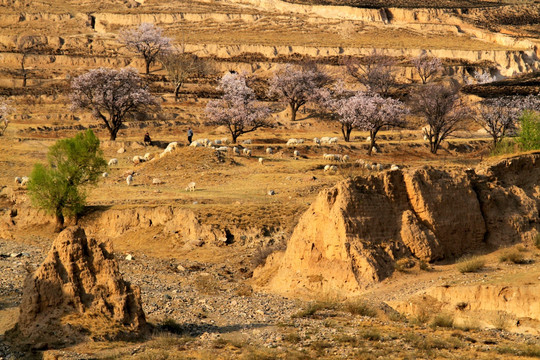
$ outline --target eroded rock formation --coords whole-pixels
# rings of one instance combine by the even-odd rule
[[[507,244],[536,236],[538,232],[538,203],[540,199],[540,189],[536,182],[540,173],[539,154],[533,154],[507,160],[477,170],[442,170],[429,167],[418,169],[388,171],[365,178],[359,177],[341,182],[332,188],[321,192],[315,201],[301,218],[284,253],[276,253],[268,258],[265,266],[255,270],[254,277],[258,285],[280,293],[327,293],[354,294],[392,274],[397,259],[413,256],[420,260],[429,261],[445,258],[455,258],[490,244],[494,245]]]
[[[87,237],[83,229],[79,227],[70,227],[63,231],[55,240],[47,257],[41,266],[25,280],[20,310],[19,321],[15,331],[19,337],[29,344],[47,343],[52,344],[70,342],[88,336],[100,338],[112,338],[139,335],[146,329],[145,315],[142,309],[140,289],[123,280],[117,263],[108,245]]]

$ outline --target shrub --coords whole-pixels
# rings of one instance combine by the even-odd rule
[[[184,333],[185,332],[182,326],[177,322],[173,319],[168,318],[163,321],[158,327],[162,330],[171,333],[180,335]]]
[[[362,338],[371,341],[377,341],[381,340],[382,336],[381,335],[378,331],[373,329],[369,329],[369,330],[364,331],[361,335]]]
[[[485,261],[483,258],[475,256],[468,256],[463,258],[458,261],[457,268],[460,273],[465,273],[476,272],[482,269],[485,265]]]
[[[403,258],[396,261],[394,265],[395,270],[402,272],[405,272],[406,270],[411,268],[414,267],[415,263],[413,260],[407,258]]]
[[[535,246],[538,248],[536,249],[540,249],[540,234],[537,234],[535,238]]]
[[[430,324],[432,328],[440,327],[444,327],[449,328],[453,327],[453,317],[449,314],[444,313],[440,313],[435,316],[432,320]]]
[[[526,151],[540,149],[540,114],[530,111],[525,111],[521,117],[520,120],[521,127],[517,141],[523,151]]]
[[[528,263],[528,262],[527,258],[526,260],[523,254],[517,250],[505,250],[499,257],[499,261],[501,262],[505,262],[517,264],[524,264]]]
[[[490,155],[492,156],[496,156],[512,154],[516,152],[517,152],[516,145],[517,145],[515,141],[511,139],[503,139],[502,141],[498,142],[496,146],[491,150]]]
[[[376,311],[368,304],[364,301],[359,299],[353,301],[349,301],[344,304],[344,308],[345,310],[353,315],[358,315],[362,316],[375,317],[376,315]]]

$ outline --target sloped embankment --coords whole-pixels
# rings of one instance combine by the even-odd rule
[[[276,292],[294,294],[339,292],[344,295],[352,295],[392,274],[396,260],[410,256],[427,261],[457,257],[486,245],[510,243],[530,238],[537,233],[539,192],[536,180],[540,174],[539,153],[500,161],[496,164],[468,171],[442,170],[429,167],[417,169],[388,171],[365,178],[360,177],[344,181],[330,189],[322,191],[300,220],[284,252],[274,254],[267,259],[265,266],[256,270],[254,276],[258,285]]]

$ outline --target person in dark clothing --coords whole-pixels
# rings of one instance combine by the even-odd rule
[[[144,144],[147,145],[152,145],[152,142],[150,136],[148,132],[146,132],[144,136]]]
[[[191,144],[192,142],[193,134],[193,130],[190,128],[188,128],[187,135],[188,139],[188,143]]]

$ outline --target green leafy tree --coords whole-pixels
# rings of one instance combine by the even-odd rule
[[[78,217],[83,211],[86,199],[86,195],[83,186],[97,183],[100,175],[106,168],[106,162],[99,147],[99,140],[91,129],[79,134],[74,137],[57,141],[49,150],[47,157],[48,165],[36,164],[30,176],[28,188],[33,204],[56,217],[56,231],[60,231],[64,225],[64,216],[71,216]]]
[[[540,116],[537,112],[531,111],[525,111],[520,119],[520,124],[521,126],[517,140],[518,143],[523,151],[534,150],[540,149]]]

